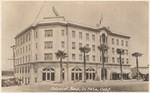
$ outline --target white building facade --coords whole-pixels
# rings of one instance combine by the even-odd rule
[[[60,82],[60,63],[58,58],[57,60],[55,53],[59,50],[64,50],[67,54],[67,58],[63,59],[63,80],[66,82],[83,81],[84,76],[83,71],[84,64],[83,63],[83,55],[80,51],[79,48],[83,46],[88,46],[91,50],[86,56],[86,76],[87,80],[97,80],[95,79],[102,80],[101,68],[102,70],[102,55],[98,47],[104,42],[109,48],[105,54],[105,63],[106,75],[105,75],[107,80],[116,80],[120,78],[120,63],[119,56],[116,52],[117,48],[125,49],[127,54],[122,55],[122,59],[123,79],[130,79],[131,70],[129,57],[130,51],[130,37],[111,32],[108,28],[104,27],[96,28],[83,25],[72,22],[65,21],[64,17],[60,16],[58,17],[50,17],[46,18],[42,21],[38,22],[35,24],[28,27],[18,34],[16,35],[15,40],[16,44],[15,55],[15,59],[17,59],[15,62],[15,76],[22,79],[23,84],[51,82]]]

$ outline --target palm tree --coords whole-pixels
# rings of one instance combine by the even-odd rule
[[[121,55],[123,55],[125,54],[125,49],[117,49],[116,51],[118,55],[119,53],[120,57],[119,60],[120,58],[120,68],[121,76],[121,80],[123,80],[123,79],[122,66],[122,62]]]
[[[83,52],[84,58],[84,82],[86,82],[86,58],[85,54],[90,52],[91,50],[91,49],[85,46],[84,47],[80,47],[79,49],[82,54]]]
[[[136,61],[137,69],[137,80],[139,80],[139,76],[138,65],[138,57],[142,56],[144,54],[137,52],[136,52],[131,55],[134,57],[136,57]]]
[[[102,72],[103,78],[102,78],[104,82],[105,80],[105,71],[104,64],[105,60],[104,57],[105,59],[104,54],[108,49],[108,46],[105,44],[100,44],[102,45],[98,46],[98,48],[102,53],[102,59],[103,65],[102,70],[103,74]]]
[[[65,51],[59,50],[55,53],[57,59],[60,59],[60,83],[62,83],[62,74],[63,76],[62,69],[62,59],[65,59],[67,57],[67,53],[63,52]]]

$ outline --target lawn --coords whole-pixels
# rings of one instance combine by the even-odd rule
[[[10,87],[6,87],[2,88],[2,92],[148,92],[149,89],[148,84],[149,86],[149,82],[145,81],[133,81],[129,80],[131,81],[104,81],[106,82],[100,81],[87,81],[86,83],[82,82],[72,83],[65,82],[62,84],[56,83],[36,84],[30,85],[26,85]]]

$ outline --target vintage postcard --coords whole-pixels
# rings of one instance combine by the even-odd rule
[[[148,1],[1,1],[1,20],[2,42],[1,79],[1,91],[4,92],[149,92],[149,72],[148,49],[148,11]]]

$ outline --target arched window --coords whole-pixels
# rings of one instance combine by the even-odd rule
[[[94,80],[95,78],[95,70],[93,68],[90,68],[86,69],[86,79],[90,80]]]
[[[45,81],[54,81],[55,79],[55,73],[53,68],[44,68],[42,71],[42,80]]]
[[[83,71],[79,68],[73,68],[72,71]]]
[[[76,81],[82,80],[82,69],[78,68],[73,68],[71,74],[71,80]]]
[[[102,42],[103,44],[106,43],[106,37],[104,33],[102,35]]]

